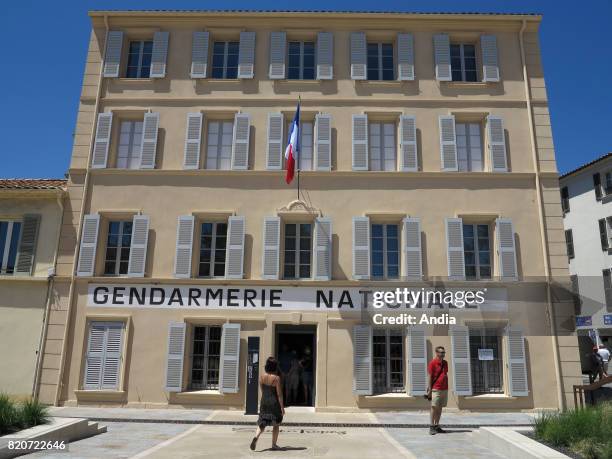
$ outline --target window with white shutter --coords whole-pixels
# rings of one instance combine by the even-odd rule
[[[408,342],[407,363],[407,367],[409,375],[409,381],[410,385],[408,390],[409,396],[420,396],[426,394],[428,381],[427,374],[427,363],[426,331],[424,326],[420,325],[414,325],[407,329]]]
[[[240,334],[241,328],[240,324],[232,323],[224,323],[222,329],[220,367],[220,373],[219,384],[221,393],[237,393],[239,389],[240,357]]]
[[[168,328],[167,361],[166,368],[165,389],[169,392],[181,392],[183,385],[183,370],[184,356],[185,338],[186,324],[183,322],[170,322]]]
[[[153,41],[149,40],[132,40],[129,42],[127,63],[125,74],[125,78],[150,78],[153,46]]]
[[[353,114],[352,117],[352,170],[368,170],[369,163],[368,152],[368,117],[366,114],[360,115]]]
[[[446,34],[437,34],[433,36],[434,46],[435,68],[436,79],[439,81],[452,81],[451,72],[451,68],[450,45],[449,36]]]
[[[503,120],[500,116],[488,115],[487,120],[488,138],[490,159],[491,165],[491,170],[495,172],[508,172],[505,134]]]
[[[270,32],[270,47],[269,78],[272,79],[285,79],[286,66],[285,62],[286,56],[286,32]]]
[[[363,80],[367,79],[367,47],[366,36],[364,32],[352,32],[350,36],[351,75],[351,79],[356,80]]]
[[[457,145],[455,129],[455,117],[452,115],[443,115],[439,117],[440,145],[441,159],[442,171],[458,171],[457,150]]]
[[[198,276],[206,278],[221,278],[227,276],[228,236],[228,223],[225,221],[203,221],[200,225],[200,245],[198,269]]]
[[[445,222],[446,226],[447,257],[448,267],[448,277],[452,280],[465,280],[464,250],[463,231],[463,223],[461,218],[446,218]]]
[[[36,248],[38,237],[38,233],[41,217],[39,214],[26,214],[23,216],[21,236],[15,268],[15,275],[30,276],[33,274]],[[0,252],[0,260],[4,259]],[[2,244],[0,234],[0,247]],[[10,247],[9,249],[9,258],[10,256]]]
[[[280,218],[276,216],[264,217],[263,232],[263,245],[262,268],[262,279],[279,279],[280,237]]]
[[[195,219],[193,215],[178,216],[176,247],[174,269],[174,277],[179,278],[191,278],[193,242]]]
[[[16,273],[16,269],[19,243],[21,236],[23,222],[18,220],[4,220],[0,222],[0,275],[12,275]]]
[[[169,32],[165,31],[159,31],[154,33],[151,59],[150,76],[152,78],[164,78],[166,75],[166,65],[168,48]]]
[[[372,395],[373,391],[373,368],[372,355],[373,333],[372,327],[367,325],[357,325],[353,327],[353,351],[354,355],[353,366],[353,392],[357,395]]]
[[[398,69],[397,71],[399,80],[404,81],[415,80],[414,65],[414,56],[413,35],[409,33],[399,33],[397,36],[397,41]]]
[[[331,280],[332,266],[332,223],[331,218],[325,217],[320,217],[315,220],[314,264],[314,280]]]
[[[240,37],[238,63],[238,79],[252,79],[254,75],[255,47],[255,32],[241,32]]]
[[[77,269],[77,276],[93,276],[94,274],[96,253],[100,218],[99,214],[89,214],[84,216],[82,226],[82,230],[79,253],[79,259]]]
[[[120,127],[119,140],[117,150],[116,167],[122,169],[136,169],[140,168],[141,161],[142,143],[143,121],[126,119],[127,120],[120,120]]]
[[[158,134],[159,120],[159,113],[153,112],[148,112],[144,114],[144,119],[142,133],[140,164],[140,169],[155,169]]]
[[[203,114],[199,112],[197,113],[189,113],[187,114],[183,168],[186,169],[198,169],[200,166],[200,158],[201,144],[202,130]]]
[[[208,72],[209,32],[201,31],[194,31],[192,37],[192,59],[190,73],[191,78],[195,79],[198,78],[206,78]]]
[[[83,385],[84,390],[119,390],[123,353],[124,322],[91,322],[89,326]]]
[[[418,156],[417,143],[416,120],[415,116],[407,115],[402,115],[400,118],[400,166],[402,171],[419,171]]]
[[[504,280],[518,280],[515,240],[513,225],[511,220],[506,218],[498,218],[496,221],[496,235],[498,251],[498,258],[500,267],[499,271],[500,277]]]
[[[283,279],[311,279],[312,275],[313,241],[313,224],[309,222],[307,223],[285,223],[283,226]]]
[[[366,280],[370,278],[370,221],[368,217],[353,217],[352,227],[353,225],[353,278],[357,280]]]
[[[133,217],[132,228],[131,245],[130,249],[128,269],[127,275],[130,277],[144,277],[145,275],[148,244],[149,226],[149,216],[145,215],[136,215]]]
[[[118,77],[120,72],[121,60],[121,56],[123,45],[123,31],[108,31],[106,39],[106,47],[104,59],[103,72],[103,77]]]
[[[228,220],[227,243],[226,258],[226,268],[225,277],[229,279],[243,279],[245,225],[245,216],[231,216]]]
[[[452,367],[451,372],[453,376],[453,390],[456,395],[467,396],[472,395],[472,384],[469,337],[469,330],[467,326],[459,325],[451,325],[449,329],[451,337],[452,359]]]
[[[482,35],[481,37],[480,44],[482,56],[483,74],[483,81],[488,82],[496,82],[500,81],[500,75],[498,63],[498,54],[496,36],[494,35]]]
[[[526,357],[523,330],[517,326],[508,326],[506,332],[508,366],[509,390],[511,396],[529,396]]]
[[[238,41],[215,41],[213,45],[212,60],[212,70],[211,77],[214,79],[235,79],[238,77],[239,63],[239,52],[240,46]]]
[[[244,170],[248,169],[249,163],[250,122],[250,115],[243,113],[237,113],[234,118],[232,157],[231,166],[232,170]]]
[[[316,78],[320,80],[329,80],[333,79],[333,51],[334,45],[332,32],[318,32],[317,36],[316,55]]]
[[[268,136],[266,162],[266,168],[269,170],[278,170],[282,169],[283,159],[283,132],[284,118],[282,113],[268,113]]]
[[[331,115],[319,113],[315,118],[315,146],[314,144],[315,156],[316,170],[322,170],[327,171],[331,170]]]
[[[112,129],[112,121],[113,115],[111,111],[107,113],[99,113],[97,120],[96,131],[92,155],[92,168],[106,168],[107,166],[108,154]]]
[[[421,235],[420,218],[408,217],[403,219],[403,225],[402,236],[404,252],[404,277],[413,280],[422,280],[422,258]]]

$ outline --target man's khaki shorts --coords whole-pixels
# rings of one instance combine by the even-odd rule
[[[431,405],[437,407],[445,407],[447,406],[448,396],[448,391],[446,390],[432,390],[432,396]]]

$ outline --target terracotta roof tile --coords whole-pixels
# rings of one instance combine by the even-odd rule
[[[0,190],[50,190],[55,189],[62,190],[66,189],[67,180],[63,179],[0,179]]]

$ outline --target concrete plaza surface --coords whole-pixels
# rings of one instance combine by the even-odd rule
[[[270,451],[271,434],[269,430],[261,436],[255,452],[249,451],[249,444],[255,429],[255,416],[244,416],[241,412],[221,410],[101,408],[62,408],[51,408],[52,415],[68,417],[83,417],[109,420],[100,423],[108,426],[108,432],[70,444],[68,452],[40,452],[27,456],[54,459],[81,458],[139,459],[144,458],[219,458],[268,457],[283,458],[306,457],[335,458],[448,458],[499,458],[503,456],[477,443],[478,426],[505,425],[511,426],[528,425],[534,415],[530,413],[480,413],[450,412],[443,415],[443,426],[448,426],[448,433],[429,436],[427,427],[429,414],[425,412],[344,413],[316,413],[304,410],[288,410],[278,443],[284,450]]]

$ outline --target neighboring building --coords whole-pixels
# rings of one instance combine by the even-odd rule
[[[300,392],[295,402],[326,410],[424,408],[425,365],[437,344],[447,346],[454,394],[450,405],[462,409],[531,409],[564,407],[580,377],[572,304],[551,302],[550,281],[569,282],[559,202],[558,179],[537,35],[540,15],[262,12],[92,11],[92,30],[79,109],[57,269],[56,292],[47,348],[63,348],[63,360],[42,370],[40,399],[57,404],[118,404],[130,406],[213,406],[244,409],[247,390],[247,361],[262,367],[267,355],[277,355],[287,371],[295,355],[301,358],[314,396]],[[359,308],[366,294],[408,285],[415,287],[487,288],[493,293],[482,308],[456,311],[459,322],[455,326],[377,328]],[[283,152],[298,96],[302,99],[300,196],[284,183]]]
[[[66,186],[66,180],[46,179],[0,179],[0,347],[2,354],[0,361],[0,392],[19,397],[34,395],[35,381],[38,368],[43,364],[39,359],[39,352],[46,326],[45,321],[55,264]],[[48,348],[47,362],[54,360],[59,361],[59,350]]]
[[[575,293],[577,293],[579,315],[576,324],[579,335],[588,333],[598,344],[604,343],[612,348],[612,162],[611,152],[559,177],[560,187],[570,274]]]

